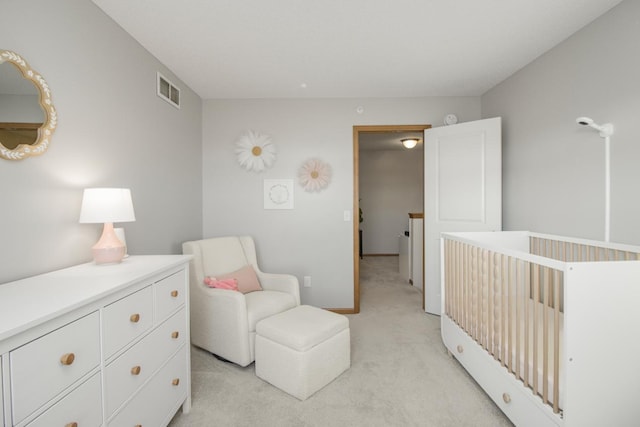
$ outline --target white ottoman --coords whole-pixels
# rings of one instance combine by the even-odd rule
[[[329,383],[350,367],[350,333],[348,320],[345,316],[307,305],[302,305],[262,320],[256,326],[255,349],[255,370],[258,377],[299,399],[304,400]]]

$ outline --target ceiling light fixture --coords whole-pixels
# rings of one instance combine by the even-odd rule
[[[418,143],[420,141],[416,138],[403,138],[405,139],[401,139],[402,144],[405,148],[410,149],[414,148]]]

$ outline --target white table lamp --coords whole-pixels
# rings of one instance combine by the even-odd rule
[[[92,248],[93,257],[96,264],[115,263],[122,261],[126,251],[126,246],[117,236],[114,231],[113,223],[128,222],[135,221],[135,217],[130,190],[119,188],[89,188],[84,190],[79,223],[104,223],[103,233],[99,240]]]

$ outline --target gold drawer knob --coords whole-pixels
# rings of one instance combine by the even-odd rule
[[[70,422],[72,423],[68,423],[64,426],[67,427],[78,427],[78,423],[76,422]]]
[[[457,348],[458,353],[463,353],[464,351],[464,349],[462,345],[458,345]]]
[[[175,298],[176,297],[177,297],[179,293],[178,292],[177,290],[173,290],[171,293],[171,296]]]
[[[504,402],[507,404],[509,404],[511,402],[511,398],[509,394],[507,393],[503,393],[502,397]]]
[[[179,336],[179,332],[177,331],[173,331],[175,332],[172,332],[171,336],[173,339],[177,339]]]
[[[74,362],[75,358],[75,357],[74,353],[65,353],[60,359],[61,364],[64,365],[70,365]]]
[[[179,385],[180,379],[178,378],[174,379],[173,378],[172,385],[177,386]]]
[[[130,320],[132,323],[136,323],[139,322],[140,318],[140,314],[136,313],[137,314],[133,314],[130,316]]]
[[[141,367],[139,366],[135,366],[131,368],[131,374],[134,375],[139,375],[141,371]]]

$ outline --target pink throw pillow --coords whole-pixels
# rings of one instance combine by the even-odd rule
[[[236,279],[231,278],[222,280],[210,277],[206,277],[203,282],[208,286],[214,288],[236,291],[238,290],[238,283]]]
[[[255,291],[259,291],[263,289],[260,284],[255,271],[252,265],[248,265],[236,271],[227,274],[221,275],[217,277],[218,280],[231,279],[237,279],[238,290],[244,294]]]

